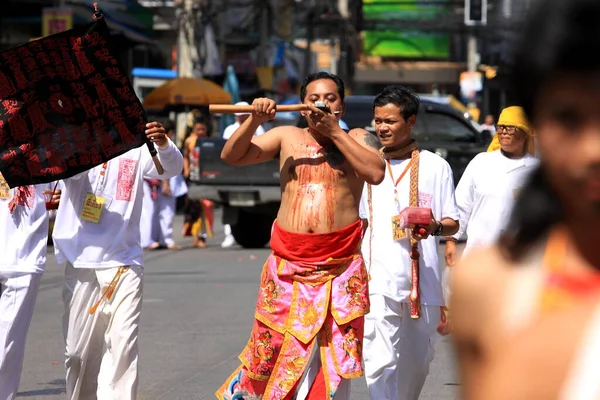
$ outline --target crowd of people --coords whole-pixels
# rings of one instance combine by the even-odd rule
[[[519,104],[501,110],[488,151],[473,158],[456,186],[449,162],[422,148],[411,136],[418,117],[420,98],[405,86],[390,85],[377,95],[372,108],[376,136],[363,129],[342,129],[345,88],[341,78],[323,71],[308,75],[300,89],[300,99],[308,108],[301,113],[309,127],[280,126],[264,132],[261,127],[276,115],[276,102],[267,98],[256,98],[248,115],[237,115],[221,154],[224,161],[235,166],[280,159],[282,202],[271,235],[271,252],[263,267],[249,340],[239,357],[241,363],[214,394],[221,400],[349,399],[351,378],[365,377],[371,400],[418,400],[427,377],[437,337],[452,332],[461,376],[463,398],[468,400],[541,399],[600,399],[600,383],[595,372],[600,352],[600,255],[595,227],[600,220],[600,119],[595,96],[599,94],[600,59],[590,50],[600,39],[598,0],[544,0],[535,5],[515,51],[514,84]],[[200,160],[196,143],[208,134],[208,123],[196,115],[181,152],[169,138],[173,129],[156,122],[148,123],[146,135],[156,146],[166,173],[159,175],[146,149],[136,149],[55,185],[11,188],[0,178],[0,248],[5,256],[0,263],[0,400],[16,397],[27,332],[45,262],[48,226],[47,203],[59,202],[53,236],[57,260],[65,265],[63,296],[67,398],[135,399],[138,385],[138,335],[143,279],[143,248],[176,248],[172,226],[176,197],[185,198],[184,235],[192,236],[194,247],[204,247],[212,234],[213,203],[186,198],[186,185]],[[445,298],[438,256],[442,239],[446,239],[445,260],[453,275],[449,308]],[[456,243],[467,233],[467,244],[460,260]],[[315,102],[325,102],[330,111],[315,107]]]

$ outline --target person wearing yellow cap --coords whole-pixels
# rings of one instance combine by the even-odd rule
[[[517,128],[526,134],[525,148],[528,153],[535,154],[535,149],[534,134],[523,109],[517,106],[511,106],[503,110],[498,121],[496,133],[493,138],[487,150],[489,152],[499,150],[501,147],[499,139],[499,134],[502,129],[512,129],[513,127]]]
[[[446,262],[449,267],[455,264],[456,243],[466,231],[468,237],[465,252],[469,252],[474,246],[490,245],[494,243],[504,228],[510,216],[515,198],[531,171],[540,163],[534,156],[534,143],[531,127],[522,108],[513,106],[503,110],[498,121],[495,149],[493,141],[488,152],[478,154],[468,165],[456,189],[455,195],[460,214],[459,230],[453,237],[447,237],[446,254]]]

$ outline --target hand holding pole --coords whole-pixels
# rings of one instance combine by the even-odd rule
[[[251,113],[254,111],[254,107],[252,105],[244,106],[225,104],[210,104],[209,109],[210,113],[219,114],[247,113]],[[290,105],[279,105],[275,108],[277,112],[292,112],[305,111],[309,110],[308,105],[304,104],[292,104]]]

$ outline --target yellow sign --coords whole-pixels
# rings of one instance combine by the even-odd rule
[[[42,36],[44,37],[71,29],[73,26],[73,10],[70,8],[44,8],[42,18]]]
[[[88,193],[86,196],[81,216],[82,219],[93,223],[99,223],[102,211],[103,206],[106,200],[102,197],[91,194]]]

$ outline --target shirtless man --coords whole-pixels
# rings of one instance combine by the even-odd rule
[[[600,3],[596,0],[544,0],[536,3],[522,33],[515,56],[514,85],[517,96],[537,134],[542,163],[521,190],[508,225],[497,245],[472,252],[454,271],[452,297],[453,328],[462,377],[465,400],[532,399],[598,399],[598,313],[589,306],[600,294],[600,251],[597,228],[600,224],[600,90],[600,59],[589,51],[590,46],[600,41],[600,28],[595,17],[600,14]],[[580,330],[590,321],[596,343],[590,342]],[[586,361],[579,356],[586,353],[590,356]]]
[[[232,165],[247,165],[279,158],[282,194],[282,201],[271,239],[272,252],[263,269],[254,325],[249,342],[240,356],[242,364],[216,393],[218,399],[258,399],[325,398],[325,394],[335,393],[335,400],[349,397],[349,379],[362,376],[363,317],[369,310],[366,272],[359,247],[362,236],[362,226],[358,210],[364,182],[379,184],[384,178],[384,162],[378,151],[379,141],[365,130],[355,129],[347,133],[339,127],[339,119],[344,113],[344,85],[340,77],[320,71],[308,76],[301,89],[301,99],[311,110],[302,113],[309,123],[306,129],[287,126],[277,127],[261,136],[252,137],[258,126],[274,117],[276,108],[274,101],[264,98],[253,101],[254,111],[226,143],[221,157]],[[333,113],[322,112],[313,105],[318,101],[325,102]]]

